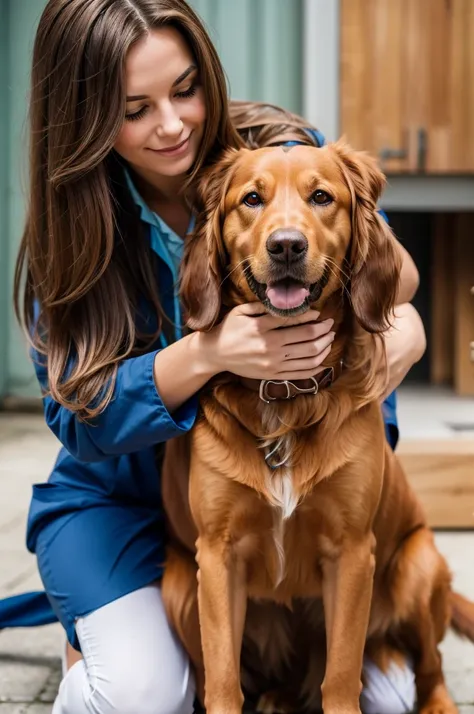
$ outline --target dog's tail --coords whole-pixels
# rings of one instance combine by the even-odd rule
[[[472,602],[463,596],[455,592],[451,592],[450,596],[452,613],[451,614],[451,627],[457,634],[467,638],[474,643],[474,602]]]

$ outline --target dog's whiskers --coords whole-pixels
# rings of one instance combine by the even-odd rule
[[[234,272],[243,264],[253,257],[254,256],[250,255],[242,260],[229,271],[223,279],[218,288],[222,288],[223,285],[225,281],[229,279]],[[250,271],[250,266],[249,265],[244,268],[243,273],[245,274],[249,269]]]
[[[327,266],[332,275],[337,279],[341,286],[344,292],[350,300],[351,296],[346,284],[336,272],[332,266],[333,264],[337,268],[341,274],[349,280],[349,277],[331,258],[327,258]]]
[[[332,264],[341,274],[345,279],[349,281],[351,277],[350,273],[345,272],[342,265],[340,265],[332,258],[326,255],[325,260],[328,264]],[[344,262],[345,264],[345,260],[344,258]]]

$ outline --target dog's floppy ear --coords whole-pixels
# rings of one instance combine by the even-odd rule
[[[232,170],[239,152],[234,149],[228,149],[216,163],[206,169],[198,180],[197,198],[198,212],[194,234],[186,238],[180,276],[180,293],[185,312],[186,323],[192,330],[209,330],[218,321],[221,309],[221,285],[224,279],[227,262],[227,255],[222,236],[222,225],[224,201],[232,176]]]
[[[333,147],[340,159],[343,173],[351,194],[352,204],[352,235],[348,258],[351,270],[350,292],[353,310],[358,321],[365,330],[372,333],[381,333],[391,325],[400,276],[401,261],[392,232],[387,224],[377,211],[377,203],[385,183],[385,178],[374,159],[364,152],[354,151],[339,141]]]

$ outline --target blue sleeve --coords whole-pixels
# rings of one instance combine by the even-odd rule
[[[382,410],[385,426],[386,437],[393,450],[396,448],[399,437],[399,432],[397,414],[396,392],[394,391],[385,399],[382,405]]]
[[[382,405],[382,410],[385,424],[386,438],[394,451],[396,447],[399,439],[399,430],[398,426],[396,392],[394,391],[385,400]],[[387,215],[384,210],[379,209],[378,212],[381,217],[389,224],[389,220]]]
[[[196,417],[198,401],[196,396],[186,402],[171,416],[157,391],[153,374],[154,359],[157,351],[125,360],[119,365],[113,397],[103,412],[91,422],[85,423],[80,421],[75,414],[56,402],[48,395],[43,396],[46,423],[71,455],[80,461],[87,462],[101,461],[114,456],[140,451],[188,431],[193,425]],[[44,394],[48,388],[48,379],[45,358],[35,352],[33,356],[37,376]]]

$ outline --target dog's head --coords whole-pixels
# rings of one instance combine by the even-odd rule
[[[268,148],[256,150],[231,150],[215,165],[209,169],[200,184],[200,198],[204,208],[194,235],[187,244],[183,263],[181,292],[189,326],[194,329],[207,330],[218,320],[222,306],[260,300],[270,313],[287,317],[301,313],[313,305],[320,310],[331,295],[342,290],[349,294],[355,317],[368,332],[381,332],[388,326],[396,295],[400,271],[400,264],[391,232],[375,208],[384,184],[384,178],[372,158],[338,143],[322,148],[303,146]]]

